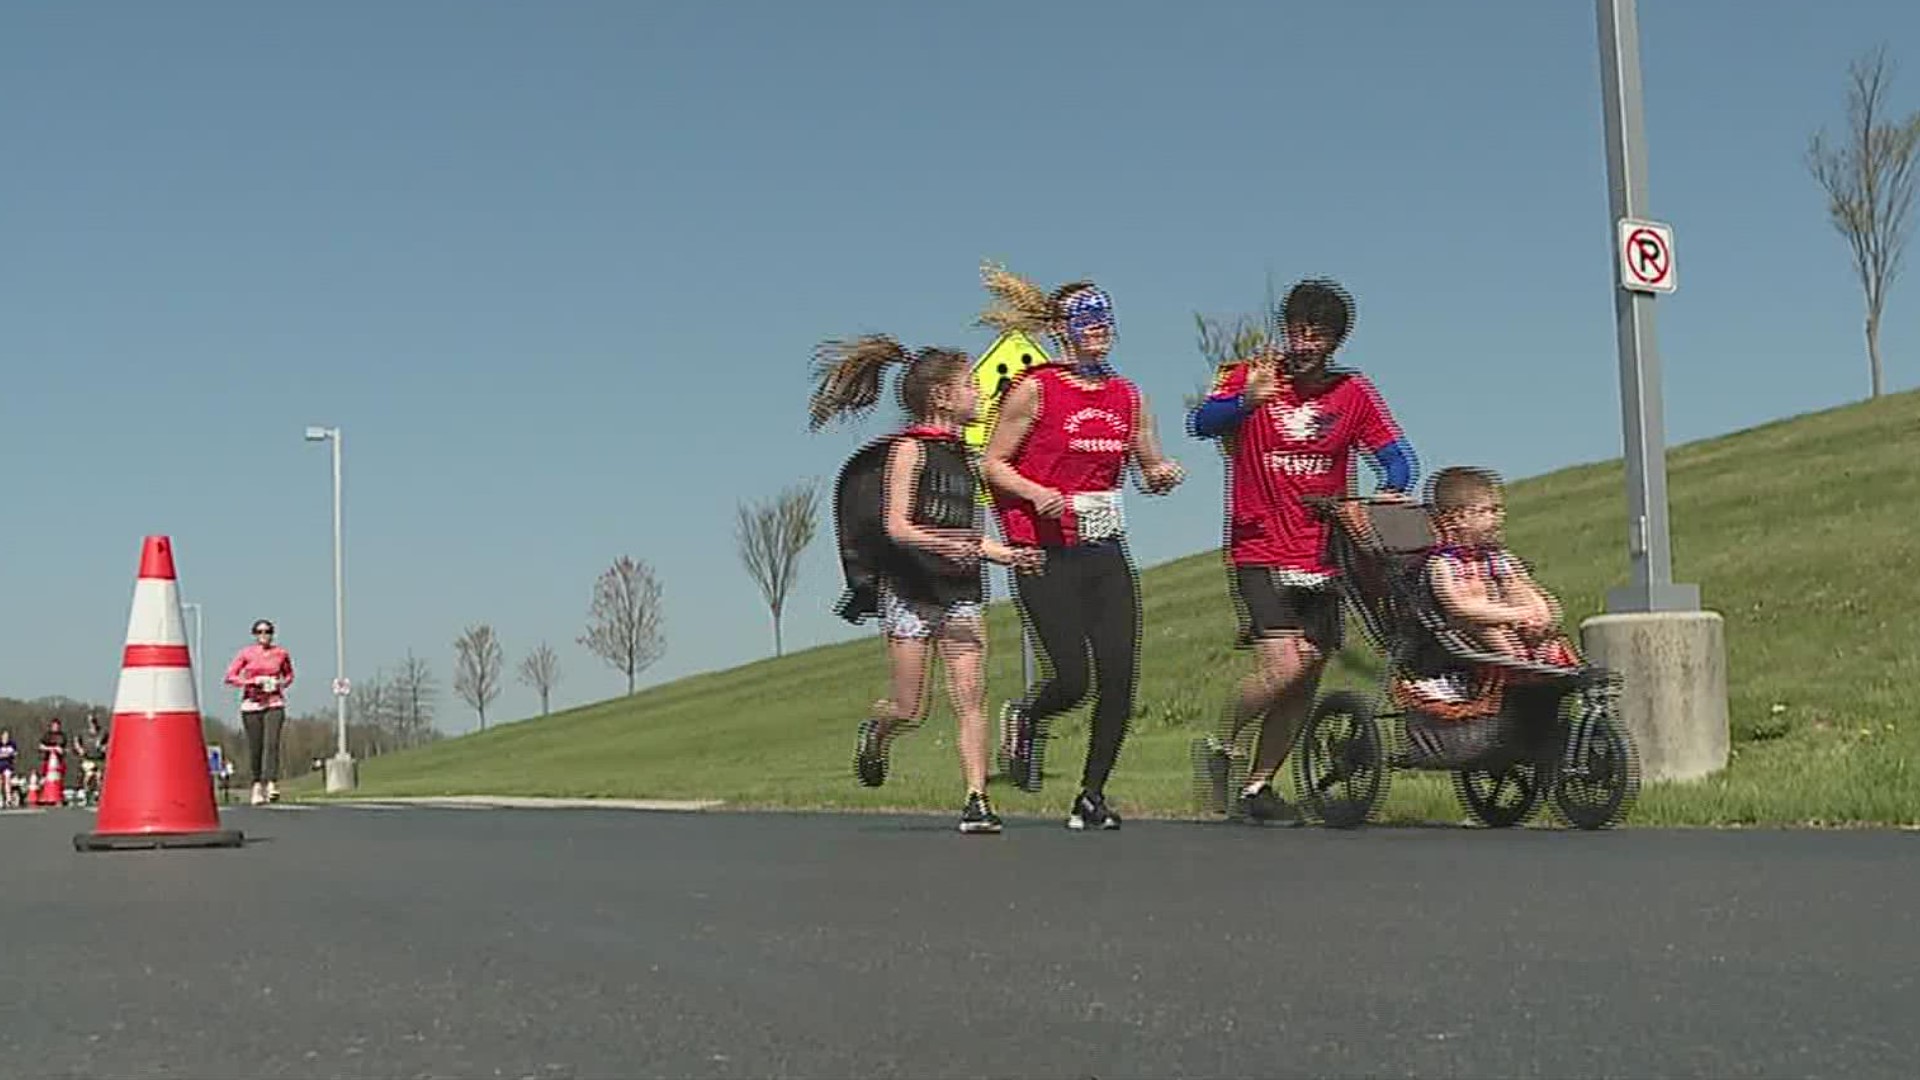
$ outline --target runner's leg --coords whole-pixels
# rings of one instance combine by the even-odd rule
[[[1124,548],[1116,544],[1091,558],[1087,593],[1082,601],[1086,608],[1097,680],[1087,759],[1083,776],[1083,791],[1093,796],[1101,796],[1124,742],[1131,719],[1136,691],[1142,625],[1137,576]]]
[[[1024,699],[1010,704],[1016,729],[1014,744],[1029,756],[1024,771],[1018,761],[1011,762],[1014,782],[1024,790],[1035,793],[1041,789],[1048,720],[1076,706],[1087,694],[1090,674],[1087,656],[1086,612],[1082,600],[1085,589],[1085,555],[1050,552],[1046,570],[1038,575],[1016,575],[1015,592],[1023,622],[1035,641],[1041,683],[1029,689]]]

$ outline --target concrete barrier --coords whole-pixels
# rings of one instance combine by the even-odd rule
[[[1702,778],[1724,769],[1729,761],[1730,739],[1723,618],[1714,611],[1605,614],[1588,619],[1581,626],[1582,648],[1589,662],[1620,673],[1624,680],[1620,702],[1621,718],[1639,754],[1642,777],[1646,782],[1685,781]]]

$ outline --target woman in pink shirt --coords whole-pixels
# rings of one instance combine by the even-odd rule
[[[251,803],[257,805],[279,799],[277,784],[281,735],[285,717],[285,689],[291,685],[294,675],[289,655],[285,649],[272,643],[275,631],[271,621],[259,620],[252,626],[255,642],[242,648],[229,666],[225,679],[226,684],[240,688],[242,722],[249,745],[252,782]]]

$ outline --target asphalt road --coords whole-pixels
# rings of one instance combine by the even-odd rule
[[[1014,820],[1000,837],[961,837],[946,818],[558,810],[322,808],[227,809],[251,843],[241,850],[75,853],[70,836],[92,825],[86,811],[0,814],[6,878],[0,925],[10,992],[0,1002],[0,1074],[27,1077],[1051,1077],[1910,1077],[1920,1068],[1920,832],[1487,832],[1448,828],[1327,831],[1139,821],[1114,834],[1069,834],[1054,820]]]

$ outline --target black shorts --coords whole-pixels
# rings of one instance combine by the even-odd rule
[[[1310,588],[1277,582],[1273,568],[1255,566],[1237,566],[1230,575],[1241,630],[1236,647],[1247,648],[1255,639],[1279,636],[1285,632],[1300,633],[1324,656],[1330,657],[1343,647],[1345,626],[1340,594],[1333,588]]]

